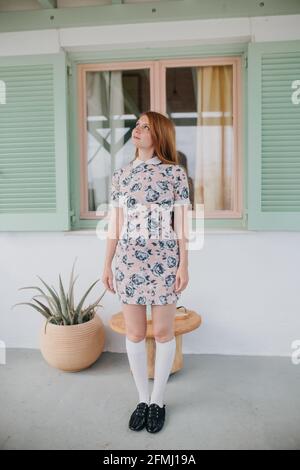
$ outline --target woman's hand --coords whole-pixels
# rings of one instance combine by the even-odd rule
[[[175,283],[175,292],[178,293],[185,289],[187,285],[189,280],[188,271],[187,267],[182,265],[183,266],[179,265],[176,276]]]
[[[102,281],[105,287],[111,292],[115,294],[116,292],[113,285],[113,273],[111,267],[112,266],[105,266],[103,272],[102,277]]]

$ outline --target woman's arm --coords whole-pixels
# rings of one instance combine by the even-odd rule
[[[179,264],[176,276],[175,285],[175,291],[178,293],[185,289],[187,285],[189,280],[188,271],[188,243],[189,235],[188,231],[189,227],[188,222],[188,216],[189,204],[174,205],[174,229],[178,241],[179,253]]]
[[[123,210],[121,207],[116,207],[112,206],[111,213],[108,226],[108,234],[107,238],[105,259],[104,264],[104,268],[102,277],[102,281],[107,289],[114,293],[116,293],[114,289],[113,282],[112,263],[115,253],[117,245],[122,229],[124,219]]]
[[[106,251],[105,261],[104,266],[111,266],[115,252],[122,228],[123,222],[123,209],[120,207],[112,207],[108,227],[108,231]]]

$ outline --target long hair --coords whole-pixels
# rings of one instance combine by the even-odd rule
[[[153,111],[147,111],[142,113],[138,117],[147,116],[149,121],[151,135],[154,149],[154,155],[157,155],[160,160],[164,163],[169,164],[179,164],[178,155],[176,149],[175,127],[172,121],[167,117],[160,113]],[[138,156],[138,148],[136,148],[135,154],[135,158],[139,157]]]

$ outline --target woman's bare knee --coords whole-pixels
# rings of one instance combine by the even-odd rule
[[[174,323],[176,311],[176,303],[172,304],[169,304],[161,306],[157,305],[152,306],[152,316],[153,334],[156,340],[160,342],[165,342],[171,340],[174,336]]]
[[[144,339],[146,336],[147,325],[146,306],[144,305],[123,304],[123,312],[125,323],[126,335],[131,341],[138,342]]]

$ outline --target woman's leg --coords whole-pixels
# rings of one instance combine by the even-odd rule
[[[148,370],[147,360],[146,341],[147,320],[146,313],[146,306],[144,305],[123,304],[123,313],[125,321],[126,333],[126,348],[130,366],[139,395],[139,403],[142,402],[149,404],[149,393]]]
[[[176,349],[176,342],[174,334],[174,323],[176,311],[176,303],[163,305],[152,305],[152,317],[153,333],[155,338],[156,346],[154,385],[151,396],[150,403],[155,403],[162,407],[163,403],[164,393],[167,381],[174,361]]]

